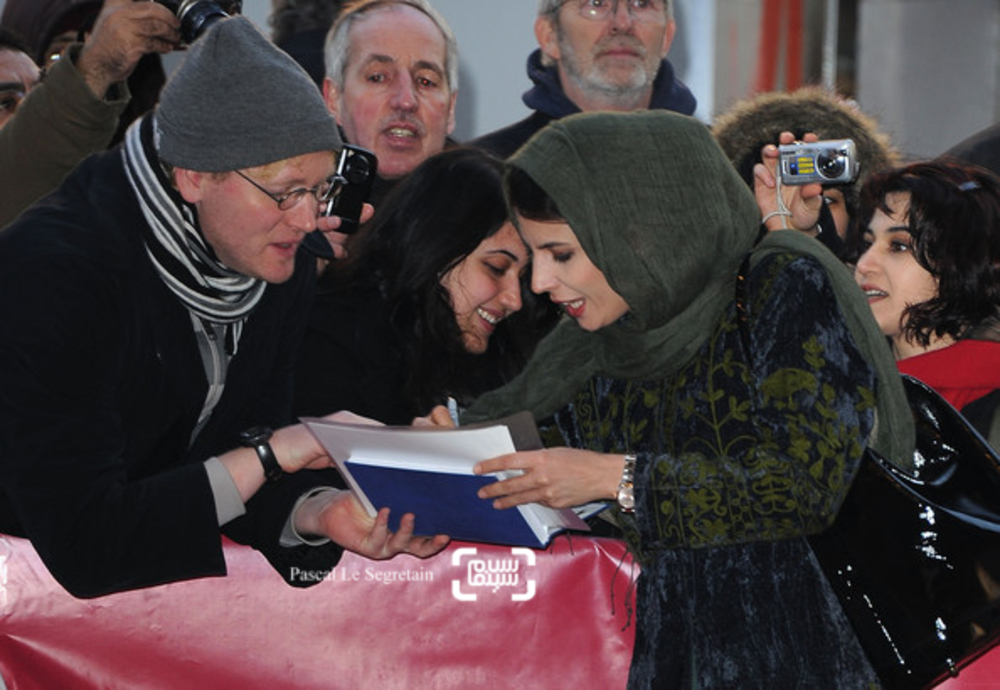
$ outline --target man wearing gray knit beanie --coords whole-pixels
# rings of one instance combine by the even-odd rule
[[[339,218],[318,217],[320,207],[334,191],[335,156],[342,143],[317,88],[305,72],[244,17],[220,19],[194,43],[163,91],[159,106],[130,129],[121,148],[86,159],[58,188],[0,233],[0,320],[7,325],[0,336],[0,532],[28,537],[55,578],[73,595],[85,597],[226,572],[219,533],[258,549],[293,586],[307,586],[334,567],[345,548],[378,560],[404,552],[427,557],[444,547],[447,537],[414,538],[414,516],[405,516],[397,533],[389,532],[387,511],[372,519],[342,483],[329,458],[304,426],[291,424],[291,374],[314,283],[313,261],[298,248],[306,233],[337,230]]]

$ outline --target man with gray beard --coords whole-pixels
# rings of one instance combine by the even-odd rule
[[[603,110],[624,111],[643,109],[669,109],[689,116],[696,110],[696,99],[685,84],[676,78],[673,67],[666,57],[676,30],[671,0],[539,0],[535,32],[540,47],[531,53],[527,62],[528,75],[534,84],[522,97],[525,104],[535,112],[522,120],[469,142],[503,158],[509,157],[536,132],[552,121],[579,112]],[[522,293],[522,310],[510,317],[512,331],[516,333],[521,351],[528,352],[558,323],[561,313],[548,299],[534,295],[526,281]]]
[[[611,110],[666,109],[689,115],[695,111],[696,101],[692,93],[675,75],[673,67],[666,57],[676,29],[670,0],[540,0],[534,31],[540,47],[528,57],[527,74],[535,85],[523,95],[523,102],[534,112],[525,119],[470,142],[505,158],[513,153],[533,134],[551,121],[581,111]]]

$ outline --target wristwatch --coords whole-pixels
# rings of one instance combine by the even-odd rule
[[[278,462],[269,441],[273,432],[268,426],[254,426],[240,433],[241,446],[254,448],[263,467],[266,481],[273,482],[283,477],[285,473]]]
[[[636,459],[636,454],[625,454],[625,461],[621,480],[618,487],[617,496],[617,502],[622,513],[633,513],[635,508],[634,491],[634,474]]]

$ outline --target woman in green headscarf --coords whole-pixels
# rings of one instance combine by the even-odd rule
[[[524,475],[490,485],[480,493],[501,509],[532,501],[562,508],[594,500],[610,500],[643,567],[637,590],[637,631],[630,687],[739,686],[860,687],[876,679],[805,538],[831,524],[868,443],[904,467],[911,456],[912,422],[890,354],[850,273],[820,243],[791,231],[770,233],[755,247],[760,220],[755,200],[705,127],[693,119],[665,112],[580,114],[552,124],[527,143],[509,162],[505,186],[515,222],[533,254],[532,289],[549,295],[569,316],[541,343],[525,371],[509,385],[480,398],[462,419],[472,422],[530,408],[546,435],[564,446],[514,454],[480,463],[479,472],[521,468]]]

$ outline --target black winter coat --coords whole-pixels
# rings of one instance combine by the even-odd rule
[[[89,158],[55,191],[0,234],[0,392],[0,531],[28,536],[55,578],[76,596],[92,596],[165,582],[226,573],[212,491],[202,462],[237,445],[240,430],[258,424],[277,426],[290,422],[294,361],[315,283],[310,259],[301,253],[294,277],[283,285],[271,285],[245,327],[237,355],[231,360],[225,391],[206,427],[190,441],[208,387],[189,313],[168,289],[147,257],[140,228],[145,221],[125,174],[119,151]],[[340,485],[335,471],[297,473],[261,489],[247,504],[247,514],[225,525],[223,533],[262,552],[286,579],[296,584],[293,569],[330,570],[342,554],[338,546],[282,548],[278,539],[295,500],[313,485]]]

